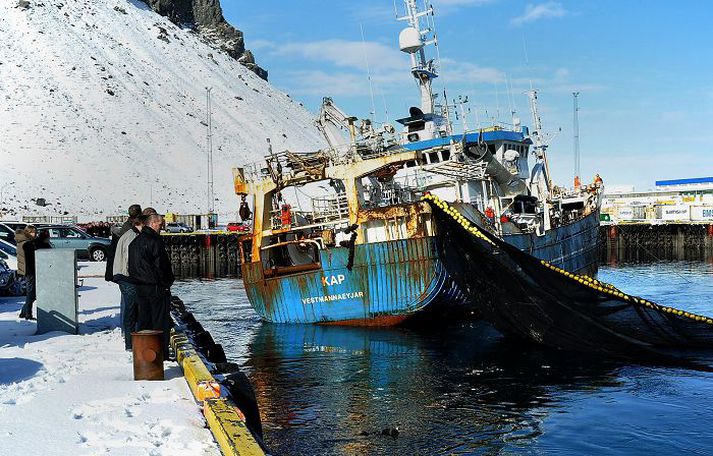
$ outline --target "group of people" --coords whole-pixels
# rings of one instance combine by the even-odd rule
[[[92,222],[84,224],[78,224],[77,226],[92,236],[99,237],[110,238],[111,234],[112,223],[102,221],[100,222]]]
[[[140,205],[136,204],[129,207],[127,221],[117,230],[112,230],[112,243],[105,276],[106,280],[117,283],[121,293],[121,325],[127,351],[132,349],[131,332],[145,330],[163,330],[163,345],[164,359],[168,359],[169,334],[172,322],[170,316],[170,288],[174,281],[174,276],[168,255],[159,233],[163,224],[163,217],[152,208],[142,209]]]
[[[36,299],[36,270],[35,251],[39,249],[51,248],[49,240],[50,235],[47,230],[38,231],[34,225],[28,225],[15,231],[15,238],[17,245],[17,274],[25,279],[26,287],[26,299],[20,313],[19,317],[28,320],[33,320],[37,319],[33,315],[33,304]]]

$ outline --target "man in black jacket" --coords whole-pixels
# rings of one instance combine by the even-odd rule
[[[49,240],[50,236],[49,231],[44,230],[37,232],[35,227],[30,225],[26,230],[30,232],[35,238],[22,244],[22,248],[25,260],[25,272],[27,291],[25,304],[21,310],[20,318],[24,318],[28,320],[37,320],[33,315],[33,303],[36,299],[36,251],[42,249],[52,248]]]
[[[168,359],[168,349],[171,323],[169,306],[170,302],[170,288],[174,281],[174,276],[168,255],[159,233],[163,220],[162,216],[154,214],[147,217],[145,224],[141,232],[129,245],[129,274],[136,282],[138,315],[137,324],[137,330],[163,330],[163,340],[164,360]]]

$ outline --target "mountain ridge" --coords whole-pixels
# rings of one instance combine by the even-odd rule
[[[156,12],[167,18],[177,25],[182,26],[188,25],[194,27],[208,40],[230,55],[263,79],[268,80],[268,72],[256,64],[252,51],[245,49],[244,36],[242,32],[231,25],[224,19],[220,0],[142,0]]]

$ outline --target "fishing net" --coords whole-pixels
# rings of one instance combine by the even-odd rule
[[[447,269],[455,281],[477,306],[483,317],[505,335],[514,336],[554,348],[593,353],[641,361],[679,364],[685,360],[693,360],[691,354],[696,351],[713,349],[713,319],[654,303],[643,298],[627,294],[610,285],[586,276],[579,276],[563,270],[523,252],[473,224],[446,203],[434,196],[428,194],[424,199],[431,204],[434,218],[441,237],[440,252]]]

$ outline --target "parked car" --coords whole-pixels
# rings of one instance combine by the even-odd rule
[[[5,293],[8,289],[13,280],[14,273],[13,272],[4,260],[0,258],[0,293]]]
[[[165,230],[170,233],[189,233],[194,231],[192,227],[180,222],[171,222],[166,224]]]
[[[15,229],[8,225],[4,223],[0,223],[0,239],[13,245],[17,244],[16,243],[15,238]]]
[[[13,232],[19,229],[25,228],[28,224],[27,222],[13,221],[5,221],[1,222],[8,227],[13,230]]]
[[[229,223],[228,223],[226,227],[227,231],[236,232],[249,232],[250,230],[250,226],[243,223],[233,222]]]
[[[16,246],[0,239],[0,293],[6,293],[15,296],[23,296],[26,292],[26,287],[25,278],[17,274],[17,251]]]
[[[37,229],[49,231],[50,237],[50,243],[53,248],[72,248],[76,250],[79,257],[88,258],[92,261],[105,261],[111,244],[111,240],[107,238],[96,237],[92,236],[76,227],[65,225],[43,225]]]
[[[8,242],[3,239],[0,239],[0,259],[4,260],[12,270],[17,270],[17,246]]]

